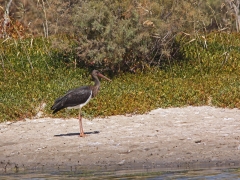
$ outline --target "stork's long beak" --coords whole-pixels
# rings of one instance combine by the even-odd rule
[[[111,81],[111,80],[100,73],[98,73],[98,76],[105,79],[109,81]]]

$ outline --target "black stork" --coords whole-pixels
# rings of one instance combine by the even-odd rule
[[[99,77],[103,78],[109,81],[112,81],[103,75],[97,70],[93,70],[91,74],[94,84],[93,86],[83,86],[73,89],[69,90],[66,94],[61,97],[57,98],[51,108],[51,111],[52,109],[54,114],[62,109],[67,108],[71,109],[72,108],[79,109],[79,121],[80,133],[80,137],[84,137],[85,135],[83,130],[81,112],[81,108],[87,104],[90,100],[90,99],[95,97],[97,94],[99,90],[100,86],[100,82],[98,78]]]

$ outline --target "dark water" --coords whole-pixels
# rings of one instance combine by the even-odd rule
[[[4,173],[0,174],[0,179],[11,179],[34,180],[38,180],[57,179],[55,180],[68,179],[70,180],[75,179],[119,179],[123,180],[132,179],[139,179],[154,180],[169,179],[186,180],[191,179],[196,180],[200,179],[213,180],[224,179],[228,180],[235,179],[240,179],[240,168],[230,169],[212,169],[190,170],[161,171],[145,170],[137,170],[139,171],[133,170],[129,171],[129,170],[114,171],[108,172],[93,172],[89,171],[75,172],[63,171],[47,173],[41,172],[26,172]]]

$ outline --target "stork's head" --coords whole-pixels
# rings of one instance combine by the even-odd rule
[[[100,77],[105,79],[109,81],[111,81],[111,80],[103,75],[97,70],[93,70],[92,72],[92,76],[93,78],[96,77]]]

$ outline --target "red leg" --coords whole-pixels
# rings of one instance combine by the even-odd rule
[[[80,115],[79,119],[80,133],[80,137],[85,137],[84,131],[83,130],[82,121],[82,117]]]
[[[80,133],[80,137],[85,137],[84,131],[83,130],[82,121],[81,112],[80,114],[81,109],[80,108],[79,115],[79,121]]]

